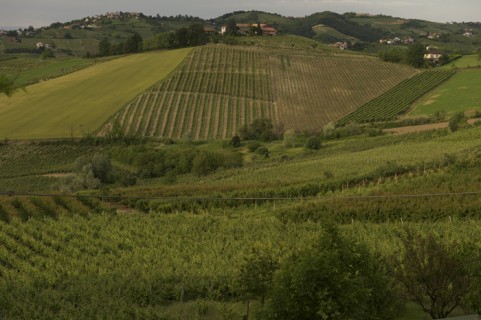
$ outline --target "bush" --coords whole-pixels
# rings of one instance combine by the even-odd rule
[[[199,176],[203,176],[214,172],[217,168],[221,166],[223,162],[220,155],[210,152],[205,151],[201,151],[196,154],[193,159],[192,173]]]
[[[229,145],[235,148],[237,148],[241,146],[241,140],[239,136],[237,135],[236,135],[232,137],[229,144],[231,144]]]
[[[262,146],[260,147],[256,150],[256,154],[263,156],[266,158],[269,157],[269,152],[267,148],[268,147]]]
[[[261,144],[257,142],[252,142],[248,144],[248,148],[249,152],[255,152],[260,146],[261,148]]]
[[[460,112],[455,114],[450,118],[449,123],[449,129],[453,132],[457,131],[459,128],[466,124],[466,118],[463,112]]]
[[[312,150],[319,150],[321,147],[321,141],[319,137],[313,136],[308,139],[306,143],[306,148]]]
[[[296,143],[296,134],[294,130],[287,130],[283,135],[283,140],[284,146],[288,148],[293,147],[295,147]]]
[[[240,128],[239,133],[241,140],[255,140],[268,141],[272,140],[276,137],[273,132],[273,125],[271,120],[266,118],[258,118],[253,121],[250,125],[245,124]]]

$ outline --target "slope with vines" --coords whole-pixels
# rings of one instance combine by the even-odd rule
[[[372,57],[357,55],[335,54],[331,52],[300,51],[295,49],[252,47],[242,46],[236,47],[217,45],[197,48],[186,60],[180,70],[167,80],[156,85],[136,98],[111,120],[119,122],[125,134],[158,138],[164,137],[198,139],[224,139],[236,134],[241,126],[252,122],[255,118],[263,117],[272,119],[273,123],[285,129],[294,129],[298,131],[319,131],[326,123],[336,121],[414,74],[416,70],[404,66],[382,63]],[[99,131],[104,135],[112,125],[112,122]]]
[[[338,125],[344,125],[350,122],[356,122],[360,123],[391,120],[403,113],[419,98],[453,76],[456,71],[448,70],[430,70],[404,81],[384,94],[364,105],[352,113],[337,122]]]

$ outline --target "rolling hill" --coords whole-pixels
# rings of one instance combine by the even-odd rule
[[[318,50],[304,51],[289,49],[269,49],[250,47],[233,47],[221,45],[196,48],[183,65],[172,77],[141,94],[118,113],[99,133],[104,134],[108,132],[114,122],[118,122],[124,128],[125,134],[157,138],[166,137],[176,138],[189,137],[195,139],[226,139],[236,134],[241,126],[251,123],[255,118],[270,118],[277,128],[290,129],[309,132],[321,130],[324,125],[337,120],[409,77],[417,72],[413,69],[405,66],[383,63],[374,58],[360,55],[346,55]]]

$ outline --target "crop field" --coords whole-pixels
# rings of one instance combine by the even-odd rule
[[[414,69],[402,66],[382,63],[368,57],[353,55],[348,57],[328,54],[304,54],[291,50],[272,50],[218,46],[209,46],[197,49],[187,60],[181,69],[165,82],[160,83],[137,97],[100,130],[100,134],[107,133],[113,122],[118,121],[126,134],[153,137],[162,137],[204,139],[225,139],[235,135],[240,127],[258,117],[271,118],[275,125],[279,125],[286,129],[294,129],[300,131],[318,131],[327,123],[338,119],[414,74]]]
[[[85,68],[86,67],[96,64],[99,60],[77,58],[44,60],[37,58],[24,58],[20,59],[13,59],[2,61],[0,61],[0,73],[5,75],[10,78],[15,80],[15,84],[18,86],[25,86],[42,81],[50,79]]]
[[[454,75],[456,71],[446,70],[430,70],[422,73],[404,81],[398,85],[382,95],[363,105],[358,109],[337,122],[338,125],[344,125],[350,122],[355,122],[360,123],[382,121],[390,120],[394,119],[401,114],[407,111],[415,101],[438,86],[445,81]]]
[[[7,223],[13,220],[19,220],[25,222],[33,218],[47,218],[56,219],[62,215],[66,216],[76,214],[74,215],[86,216],[90,214],[105,212],[106,208],[102,206],[98,200],[89,198],[81,197],[77,198],[73,197],[66,197],[58,196],[44,197],[0,196],[0,220]]]
[[[456,75],[423,98],[415,104],[413,110],[408,114],[413,116],[426,115],[430,115],[438,111],[443,111],[449,114],[457,112],[462,112],[477,111],[481,110],[481,70],[475,69],[473,70],[463,70],[456,73]]]
[[[134,97],[154,84],[168,76],[190,52],[190,48],[170,51],[140,54],[128,56],[99,64],[59,78],[33,85],[26,88],[26,92],[21,91],[9,98],[4,96],[0,97],[0,137],[12,139],[32,139],[78,137],[94,132],[113,114]]]
[[[169,304],[198,301],[198,305],[187,318],[210,319],[215,318],[199,311],[202,301],[224,301],[224,311],[231,301],[238,301],[240,296],[239,275],[243,261],[252,252],[261,252],[278,261],[313,241],[323,231],[320,224],[309,222],[284,224],[271,215],[253,219],[232,219],[221,217],[178,215],[167,216],[155,215],[116,216],[105,214],[85,217],[61,215],[55,219],[30,219],[25,222],[13,220],[9,223],[0,222],[0,309],[5,319],[60,318],[90,319],[95,318],[125,318],[126,313],[135,318],[149,319],[172,318],[166,310]],[[357,222],[341,228],[343,233],[370,245],[372,249],[386,255],[391,254],[398,245],[396,234],[403,226],[398,223],[378,225]],[[480,225],[477,221],[458,222],[454,221],[412,225],[418,230],[435,230],[450,239],[466,239],[479,241]],[[242,319],[243,310],[230,310],[228,319]],[[421,319],[423,315],[417,314],[415,319]]]

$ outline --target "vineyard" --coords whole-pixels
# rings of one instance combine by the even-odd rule
[[[348,57],[320,53],[302,54],[298,51],[283,49],[267,49],[243,47],[207,46],[195,50],[187,59],[180,70],[169,79],[158,84],[139,96],[126,106],[108,123],[100,130],[100,134],[107,134],[115,122],[119,123],[125,134],[158,138],[162,137],[204,139],[224,139],[236,134],[241,126],[261,117],[272,119],[275,124],[286,129],[295,129],[299,131],[317,131],[326,123],[334,121],[351,112],[364,103],[379,95],[413,74],[414,70],[407,67],[381,63],[368,57],[352,55]]]
[[[404,81],[384,94],[365,104],[355,111],[337,122],[338,125],[344,125],[350,122],[364,123],[369,122],[392,120],[404,112],[418,99],[454,75],[456,71],[448,70],[429,70]]]
[[[230,303],[240,300],[239,273],[243,262],[250,252],[263,252],[278,261],[307,245],[322,231],[321,224],[306,222],[285,224],[271,216],[264,216],[257,219],[232,219],[221,217],[178,215],[167,216],[151,215],[118,216],[105,214],[85,217],[79,216],[60,216],[56,219],[33,219],[23,222],[16,220],[9,223],[0,222],[0,316],[4,319],[59,319],[70,318],[81,319],[104,318],[178,319],[179,310],[169,311],[169,306],[197,301],[197,307],[186,314],[183,318],[220,319],[221,315],[204,314],[198,311],[205,301],[222,301],[230,319],[242,319],[245,309],[231,309]],[[372,249],[388,255],[397,247],[396,234],[403,226],[398,223],[378,225],[356,222],[342,227],[345,234],[369,244]],[[455,221],[412,225],[419,230],[436,230],[450,239],[466,239],[479,241],[480,226],[478,221]]]
[[[0,196],[0,220],[7,223],[13,220],[20,220],[25,222],[33,218],[46,218],[57,219],[61,216],[75,215],[86,216],[95,213],[101,213],[108,209],[97,200],[92,198],[82,197],[68,197],[56,196],[46,197]]]

